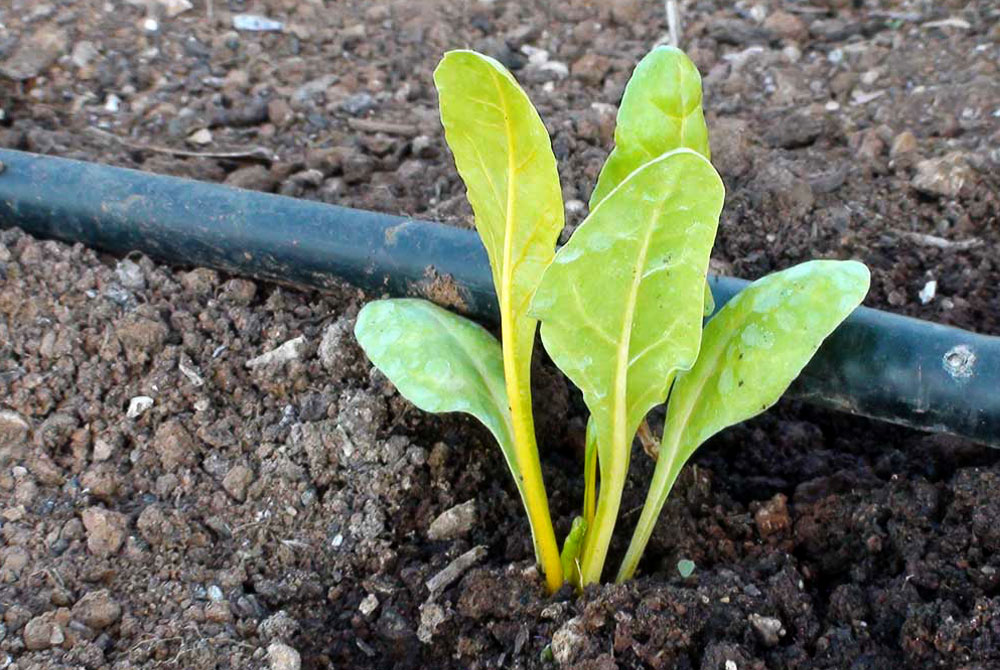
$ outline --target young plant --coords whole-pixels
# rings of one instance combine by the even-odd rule
[[[639,63],[624,93],[615,134],[616,146],[598,177],[589,215],[558,254],[553,247],[563,224],[561,195],[553,154],[542,122],[514,78],[498,62],[470,51],[448,52],[435,73],[444,127],[488,253],[501,312],[501,341],[471,322],[422,300],[373,301],[360,312],[355,333],[370,358],[416,406],[432,412],[463,411],[479,418],[499,442],[529,515],[536,553],[551,591],[567,580],[580,587],[600,580],[619,511],[633,440],[637,434],[659,454],[654,476],[638,525],[617,577],[622,580],[632,576],[671,486],[687,459],[711,434],[765,410],[777,400],[827,336],[861,301],[868,290],[868,269],[855,262],[812,261],[758,280],[723,307],[703,330],[703,318],[715,309],[705,276],[724,198],[724,184],[711,164],[697,69],[679,49],[657,48]],[[542,341],[551,358],[581,390],[590,414],[586,437],[584,514],[576,519],[560,553],[557,549],[542,481],[531,411],[529,376],[534,334],[540,320]],[[646,413],[669,398],[667,418],[659,449],[645,422]]]
[[[500,445],[527,510],[537,557],[551,591],[563,584],[562,570],[541,472],[531,409],[530,370],[537,320],[527,314],[531,299],[543,271],[553,258],[557,238],[565,223],[556,163],[546,129],[531,102],[511,74],[496,60],[470,51],[447,52],[434,74],[445,133],[474,212],[476,227],[489,256],[501,317],[501,343],[472,323],[421,301],[393,300],[370,303],[359,314],[355,335],[374,364],[417,406],[431,412],[461,411],[473,414],[490,429]]]

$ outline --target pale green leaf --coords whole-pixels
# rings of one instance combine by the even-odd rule
[[[719,430],[759,414],[777,401],[832,330],[860,304],[869,289],[869,272],[863,264],[851,261],[811,261],[768,276],[752,284],[727,303],[705,328],[700,356],[694,368],[679,375],[671,396],[664,433],[664,445],[676,435],[677,453],[683,458]]]
[[[703,313],[703,284],[724,196],[722,181],[705,157],[682,148],[654,160],[633,173],[592,212],[557,255],[537,290],[532,312],[542,320],[542,342],[555,363],[582,391],[594,424],[602,477],[608,464],[615,430],[630,443],[640,422],[651,407],[664,401],[671,372],[693,366],[698,351]]]
[[[702,109],[701,79],[696,67],[683,51],[673,47],[663,46],[654,49],[639,62],[626,86],[618,113],[614,137],[615,146],[602,169],[590,200],[591,210],[632,172],[647,162],[667,152],[684,147],[689,148],[709,158],[710,152],[707,128]]]
[[[542,320],[541,339],[554,362],[580,388],[590,411],[602,487],[591,529],[586,536],[582,562],[583,584],[598,582],[619,508],[631,443],[640,422],[651,407],[665,400],[672,372],[692,366],[698,353],[704,305],[703,283],[724,197],[722,181],[707,159],[692,150],[679,149],[651,161],[631,174],[590,213],[547,270],[533,300],[532,313]],[[592,474],[588,472],[588,486],[592,486]]]
[[[464,412],[476,417],[489,429],[499,444],[520,490],[522,479],[514,453],[510,413],[504,382],[503,364],[500,345],[492,335],[477,324],[426,301],[417,299],[391,299],[371,302],[364,306],[356,319],[355,336],[370,360],[396,387],[402,396],[426,412]]]
[[[643,510],[617,578],[620,582],[632,576],[668,495],[683,465],[703,442],[722,429],[755,416],[775,403],[805,366],[828,335],[861,303],[869,287],[869,271],[863,264],[851,261],[811,261],[757,280],[724,305],[705,327],[701,351],[693,369],[679,373],[670,396],[660,454]]]
[[[556,163],[547,132],[533,105],[511,74],[496,60],[471,51],[453,51],[446,54],[434,73],[446,139],[455,157],[456,166],[467,187],[468,197],[474,211],[476,227],[488,252],[502,317],[509,324],[510,346],[517,372],[518,394],[530,399],[529,375],[531,354],[537,322],[526,314],[536,285],[554,255],[555,242],[565,223]]]

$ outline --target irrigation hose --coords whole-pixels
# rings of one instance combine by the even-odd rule
[[[484,321],[497,321],[497,307],[486,253],[474,231],[412,219],[124,169],[9,150],[0,150],[0,228],[18,227],[35,236],[82,244],[117,254],[139,251],[169,264],[208,267],[240,275],[322,289],[342,279],[375,294],[425,297]],[[1000,338],[861,307],[826,342],[789,392],[810,403],[920,429],[956,434],[1000,448]],[[709,281],[719,307],[746,285],[744,280],[713,276]]]

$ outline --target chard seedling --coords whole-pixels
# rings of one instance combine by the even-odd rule
[[[561,192],[548,134],[529,100],[512,76],[497,61],[470,51],[448,52],[435,72],[443,124],[489,257],[501,315],[500,341],[476,324],[425,301],[408,299],[372,301],[359,314],[355,334],[372,361],[417,406],[430,412],[465,411],[485,424],[501,447],[527,511],[537,558],[553,591],[566,580],[578,586],[599,581],[618,516],[634,437],[658,454],[653,483],[617,579],[631,578],[668,494],[682,466],[705,440],[720,430],[763,411],[778,399],[830,332],[859,304],[868,290],[868,269],[855,262],[813,261],[760,279],[724,306],[703,329],[703,320],[715,307],[705,276],[724,198],[724,184],[711,164],[697,69],[681,51],[664,46],[643,58],[626,88],[618,117],[616,146],[600,174],[588,216],[557,254],[553,246],[564,224]],[[530,367],[534,336],[540,320],[541,339],[551,358],[580,389],[591,416],[587,428],[583,507],[559,553],[549,515],[531,416]],[[667,417],[659,447],[645,422],[646,413],[669,398]]]

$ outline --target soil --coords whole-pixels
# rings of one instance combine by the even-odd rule
[[[527,525],[498,448],[473,420],[416,412],[366,361],[351,337],[353,318],[367,297],[347,285],[320,295],[189,268],[168,268],[138,254],[119,259],[6,230],[0,238],[0,668],[496,668],[861,669],[1000,668],[1000,454],[960,439],[916,433],[789,402],[710,441],[683,473],[634,582],[545,597],[535,568]],[[4,0],[0,7],[0,146],[121,165],[469,226],[471,214],[440,131],[430,73],[443,50],[469,46],[498,57],[514,69],[550,127],[572,230],[582,219],[591,186],[611,144],[615,106],[634,62],[667,33],[662,3],[619,0],[605,3],[240,1],[125,0]],[[683,44],[703,72],[714,157],[729,191],[714,261],[720,272],[751,278],[811,257],[859,258],[874,270],[869,305],[1000,335],[1000,8],[993,2],[823,2],[813,4],[682,2]],[[559,535],[566,533],[581,498],[582,404],[558,374],[542,363],[538,370],[545,473]],[[620,555],[653,465],[637,449],[611,565]],[[244,11],[283,21],[281,33],[235,31],[232,17]],[[697,566],[686,579],[676,569],[682,558]]]

